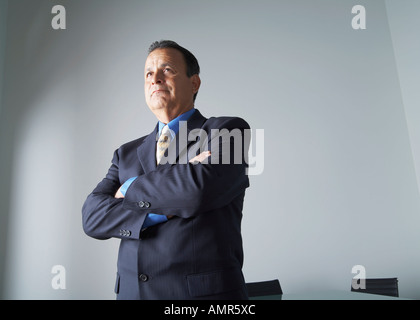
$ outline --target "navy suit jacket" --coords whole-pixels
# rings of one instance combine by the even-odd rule
[[[187,122],[187,133],[199,128],[208,133],[208,139],[198,139],[184,144],[184,151],[178,133],[175,140],[177,162],[157,166],[155,155],[157,128],[149,135],[123,145],[115,151],[111,166],[106,176],[86,199],[82,209],[83,227],[86,234],[97,239],[121,238],[115,291],[119,299],[248,299],[247,292],[242,272],[243,256],[241,225],[245,189],[249,186],[245,158],[250,144],[242,141],[242,162],[234,161],[234,151],[238,152],[238,146],[228,136],[217,140],[221,142],[218,151],[210,146],[216,142],[210,138],[212,129],[227,129],[230,133],[234,129],[239,129],[243,136],[244,130],[249,128],[248,124],[240,118],[231,117],[205,118],[197,109]],[[199,143],[213,152],[207,164],[179,163],[180,156],[193,147],[200,153]],[[160,214],[174,217],[166,222],[141,230],[144,221],[148,213]],[[139,176],[129,187],[123,200],[114,198],[115,193],[124,182],[133,176]],[[222,150],[229,141],[230,163],[222,163]],[[219,164],[214,164],[213,157],[219,157]]]

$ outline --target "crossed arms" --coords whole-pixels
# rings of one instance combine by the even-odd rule
[[[204,160],[215,156],[222,157],[209,152],[202,153],[187,164],[179,164],[159,166],[154,170],[140,176],[132,182],[126,193],[122,196],[119,176],[120,160],[120,154],[118,149],[114,154],[111,166],[106,177],[99,184],[87,198],[82,209],[83,227],[86,234],[96,239],[107,239],[113,237],[139,239],[144,224],[149,214],[153,213],[169,217],[191,218],[225,206],[244,191],[249,185],[249,180],[245,173],[246,163],[236,164],[202,164]],[[241,130],[250,128],[242,119]],[[247,152],[249,146],[244,146],[243,151]],[[128,230],[122,236],[120,230]]]

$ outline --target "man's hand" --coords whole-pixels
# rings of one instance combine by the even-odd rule
[[[118,190],[114,196],[114,197],[118,199],[120,198],[124,198],[124,196],[121,192],[121,190],[120,192],[122,185]]]
[[[193,164],[197,164],[202,162],[206,159],[211,156],[211,152],[209,151],[205,151],[203,152],[192,159],[189,162]]]

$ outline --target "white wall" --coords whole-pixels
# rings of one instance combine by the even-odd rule
[[[417,87],[420,82],[420,65],[418,61],[418,54],[420,51],[420,40],[416,33],[420,28],[420,21],[419,17],[420,7],[420,2],[415,0],[409,0],[397,1],[387,0],[386,3],[391,34],[393,44],[403,100],[410,140],[416,171],[417,182],[420,187],[420,125],[420,109],[419,105],[420,97],[420,92]]]
[[[8,222],[3,281],[3,297],[9,299],[113,299],[118,240],[98,241],[83,235],[80,209],[87,195],[106,173],[114,150],[124,142],[149,133],[157,122],[144,102],[142,73],[148,45],[154,40],[173,39],[196,54],[202,68],[202,86],[196,104],[205,116],[232,115],[244,117],[254,129],[265,129],[265,165],[263,174],[251,177],[251,186],[246,195],[243,226],[245,257],[244,273],[249,282],[279,277],[284,291],[290,293],[327,289],[350,290],[352,265],[363,264],[369,277],[397,276],[400,281],[400,296],[420,298],[420,280],[417,275],[420,264],[420,201],[413,154],[418,136],[408,115],[416,114],[415,103],[419,100],[410,89],[419,73],[406,74],[409,66],[418,71],[419,61],[405,62],[404,57],[412,48],[405,37],[405,11],[414,13],[409,0],[399,12],[393,12],[396,1],[305,0],[293,1],[156,1],[124,0],[58,1],[67,8],[67,30],[57,31],[50,29],[52,0],[9,0],[2,120],[8,143],[2,138],[2,149],[11,153],[3,165],[10,173],[1,188],[11,192],[4,214]],[[368,29],[356,31],[351,28],[351,7],[356,4],[366,5]],[[67,290],[53,290],[51,268],[57,264],[66,266]]]

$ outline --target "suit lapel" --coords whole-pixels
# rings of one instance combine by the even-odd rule
[[[188,133],[192,130],[194,129],[201,128],[203,125],[207,120],[199,111],[200,110],[196,110],[187,123]]]
[[[188,148],[196,141],[188,141],[188,136],[192,130],[201,128],[207,119],[203,116],[201,114],[197,109],[188,121],[187,120],[187,125],[186,130],[181,128],[176,136],[176,144],[172,143],[170,147],[175,148],[176,160],[177,163],[185,164],[189,163],[187,158],[188,154]]]
[[[145,173],[147,173],[156,169],[156,138],[158,131],[158,125],[156,125],[154,131],[146,137],[141,145],[137,148],[137,152],[138,158],[142,166]]]

